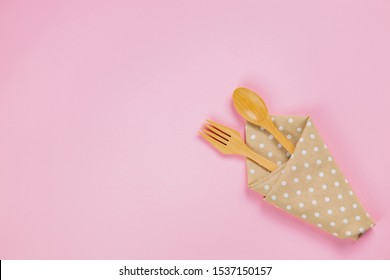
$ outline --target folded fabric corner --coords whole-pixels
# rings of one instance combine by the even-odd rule
[[[374,222],[361,204],[351,188],[319,134],[310,117],[284,116],[274,116],[273,120],[276,125],[296,147],[291,155],[265,130],[250,123],[246,123],[246,141],[248,146],[261,155],[273,161],[279,165],[277,169],[270,173],[266,170],[247,158],[248,182],[249,187],[263,195],[264,200],[293,215],[339,238],[346,238],[357,239],[374,226]]]

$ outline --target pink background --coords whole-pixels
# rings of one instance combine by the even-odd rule
[[[312,1],[79,1],[4,1],[0,4],[0,259],[315,259],[390,259],[390,253],[389,114],[390,98],[390,2],[386,0]],[[377,222],[377,227],[357,242],[337,239],[286,215],[263,202],[261,197],[247,188],[244,158],[223,156],[215,151],[196,134],[205,118],[215,119],[243,132],[245,123],[233,109],[231,93],[238,86],[250,87],[262,95],[273,114],[311,115],[329,148],[360,199]]]

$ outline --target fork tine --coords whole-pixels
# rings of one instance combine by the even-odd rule
[[[231,137],[225,135],[217,128],[209,124],[205,123],[204,125],[204,129],[206,132],[210,132],[213,134],[207,133],[211,136],[212,135],[222,139],[225,141],[229,141],[229,139],[227,139]]]
[[[210,138],[226,146],[228,141],[229,140],[225,139],[219,135],[216,134],[204,128],[202,128],[201,132]]]
[[[199,131],[200,136],[203,138],[216,148],[219,149],[222,147],[220,146],[226,146],[226,144],[215,138],[211,136],[210,136],[204,132],[203,131]]]
[[[231,129],[223,125],[222,125],[210,120],[207,120],[208,124],[209,123],[223,133],[227,136],[231,136],[231,134],[229,133],[227,133],[231,131]]]

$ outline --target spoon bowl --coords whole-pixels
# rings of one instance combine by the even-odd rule
[[[233,94],[233,101],[235,108],[242,117],[249,122],[262,127],[271,133],[285,148],[288,152],[292,154],[295,148],[293,144],[276,128],[272,120],[267,107],[265,103],[262,98],[252,91],[248,89],[244,88],[237,88]]]
[[[239,114],[252,123],[260,125],[269,115],[268,109],[264,101],[256,94],[248,89],[244,88],[238,88],[233,92],[233,97],[234,105]]]

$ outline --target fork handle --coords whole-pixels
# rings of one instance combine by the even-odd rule
[[[274,171],[277,167],[277,165],[269,160],[258,154],[249,148],[247,149],[245,149],[244,155],[248,158],[254,161],[263,167],[270,171]]]

